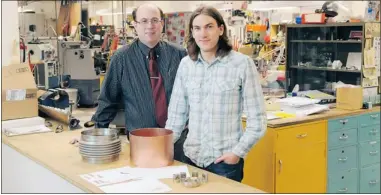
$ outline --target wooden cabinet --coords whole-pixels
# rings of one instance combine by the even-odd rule
[[[253,149],[249,153],[245,161],[244,176],[243,183],[250,185],[270,193],[324,193],[326,189],[326,139],[327,125],[326,121],[320,121],[318,122],[308,123],[301,125],[289,126],[285,128],[268,129],[263,139],[259,141]]]

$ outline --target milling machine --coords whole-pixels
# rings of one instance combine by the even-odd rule
[[[63,73],[71,76],[70,86],[67,87],[78,89],[79,106],[84,107],[92,107],[97,105],[97,101],[100,91],[100,70],[94,67],[94,60],[92,54],[92,49],[89,48],[89,44],[84,44],[84,42],[78,41],[73,41],[59,40],[58,45],[59,57],[59,61],[60,65],[63,69]]]
[[[65,87],[65,85],[62,86],[61,83],[68,85],[70,82],[70,75],[62,75],[60,74],[58,61],[55,47],[51,44],[47,42],[34,41],[30,41],[25,45],[24,50],[25,59],[24,63],[29,63],[32,71],[34,75],[35,81],[39,89],[50,89],[54,88]]]

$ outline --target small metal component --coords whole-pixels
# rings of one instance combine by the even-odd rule
[[[180,174],[173,174],[173,182],[178,183],[180,183]]]
[[[48,127],[52,127],[53,126],[51,122],[47,121],[45,121],[45,126]]]
[[[73,138],[69,143],[73,145],[74,145],[80,142],[79,141],[77,138]]]
[[[185,172],[181,172],[179,175],[181,184],[185,187],[190,188],[198,187],[199,186],[203,184],[203,183],[207,183],[208,179],[207,173],[200,173],[196,171],[192,171],[194,172],[191,172],[191,177],[187,177]],[[175,173],[174,176],[176,175]],[[177,183],[179,183],[178,181]]]
[[[63,125],[58,125],[55,130],[55,133],[59,133],[63,131]]]
[[[72,113],[73,109],[74,101],[72,100],[69,101],[70,117],[71,116],[73,112]]]
[[[197,173],[199,172],[193,171],[191,175],[191,177],[196,177],[197,178],[199,174]]]
[[[195,177],[187,177],[182,183],[183,186],[190,188],[192,188],[200,186],[202,182],[201,182],[199,178]]]
[[[208,181],[208,177],[207,173],[202,173],[202,175],[201,179],[202,183],[207,183]]]
[[[187,177],[185,172],[180,172],[179,176],[180,174],[180,181],[181,183],[185,182],[185,181]]]
[[[180,172],[180,177],[181,179],[185,179],[187,177],[185,172]]]

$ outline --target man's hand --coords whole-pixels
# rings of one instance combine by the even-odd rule
[[[216,164],[222,162],[222,161],[226,163],[227,164],[237,164],[239,162],[240,158],[240,157],[231,152],[224,154],[216,160],[215,161],[214,163]]]

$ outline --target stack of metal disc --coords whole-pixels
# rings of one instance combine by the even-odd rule
[[[95,164],[112,162],[119,159],[119,155],[121,151],[121,142],[118,135],[118,130],[114,129],[102,128],[104,129],[98,129],[86,130],[81,132],[81,139],[79,142],[79,151],[84,161]]]

